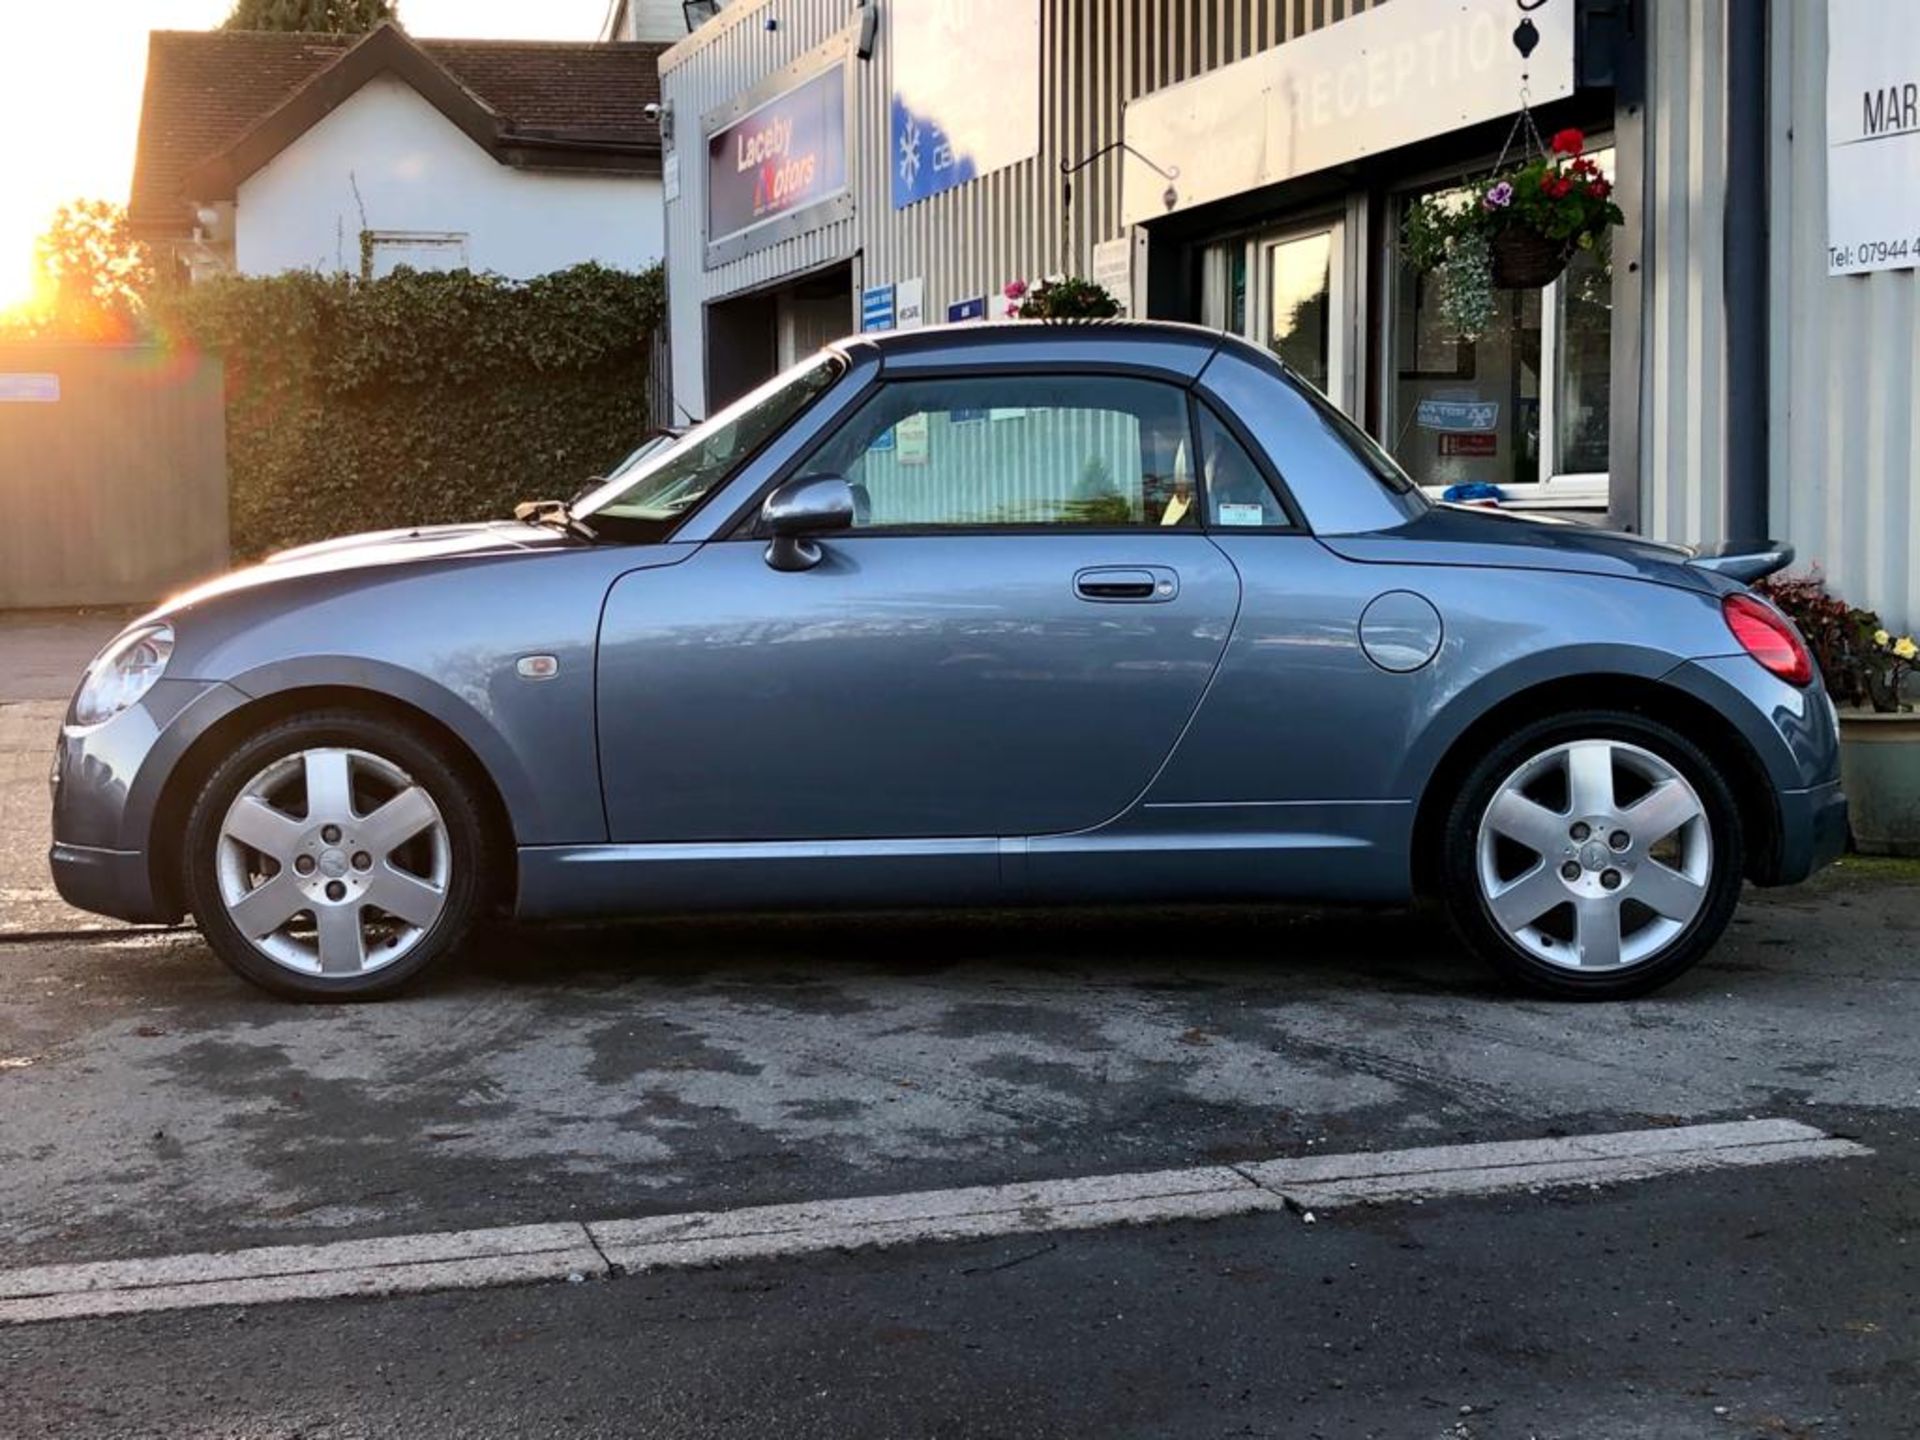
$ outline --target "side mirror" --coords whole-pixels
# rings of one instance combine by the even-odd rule
[[[818,475],[791,480],[776,488],[763,503],[760,520],[773,537],[765,553],[766,564],[782,572],[800,572],[816,566],[823,556],[820,548],[808,536],[851,528],[855,519],[854,493],[846,480],[837,476]]]

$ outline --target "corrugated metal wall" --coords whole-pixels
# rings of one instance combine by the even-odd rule
[[[1920,625],[1920,276],[1911,270],[1847,277],[1827,276],[1826,0],[1775,0],[1771,7],[1771,396],[1768,415],[1771,526],[1776,536],[1794,544],[1802,565],[1818,564],[1841,595],[1878,610],[1898,629]],[[1646,534],[1684,541],[1719,538],[1724,525],[1726,428],[1748,418],[1727,413],[1724,379],[1723,250],[1726,0],[1650,0],[1644,337],[1641,520]]]
[[[1722,231],[1725,151],[1724,0],[1649,0],[1648,99],[1645,129],[1646,229],[1644,239],[1640,529],[1653,537],[1690,542],[1721,538],[1725,507],[1725,420]]]
[[[1123,104],[1129,99],[1257,52],[1369,8],[1365,0],[1043,0],[1040,151],[1037,156],[897,212],[891,208],[887,132],[891,53],[883,34],[871,62],[850,61],[856,118],[849,139],[855,215],[708,272],[684,259],[702,254],[703,174],[701,116],[847,28],[855,16],[852,0],[740,0],[664,60],[663,91],[675,109],[675,146],[681,158],[679,198],[668,205],[668,243],[676,278],[699,273],[702,290],[680,284],[670,296],[677,400],[694,415],[706,412],[698,345],[705,302],[859,254],[855,285],[924,277],[927,317],[938,320],[949,302],[993,290],[1007,280],[1066,268],[1065,246],[1082,274],[1090,267],[1092,244],[1119,235],[1121,155],[1110,155],[1075,178],[1070,235],[1063,236],[1059,161],[1080,158],[1119,138]]]
[[[1904,626],[1920,625],[1920,279],[1911,271],[1830,280],[1825,267],[1825,0],[1773,0],[1773,330],[1771,452],[1773,528],[1849,596]],[[899,212],[891,210],[885,145],[889,52],[883,38],[871,63],[852,62],[855,217],[709,272],[682,262],[674,274],[700,277],[672,292],[677,396],[694,415],[706,409],[698,360],[704,302],[858,254],[855,284],[924,276],[926,315],[937,320],[949,301],[991,290],[1008,278],[1062,268],[1060,157],[1078,158],[1117,138],[1124,101],[1358,13],[1365,0],[1043,0],[1043,94],[1040,155]],[[1724,518],[1727,416],[1722,262],[1725,154],[1725,0],[1650,0],[1640,370],[1640,526],[1647,534],[1689,542],[1720,538]],[[682,166],[680,199],[669,206],[669,246],[677,257],[702,253],[700,116],[849,26],[852,0],[742,0],[669,57],[663,85],[675,107]],[[1076,269],[1088,266],[1093,243],[1117,234],[1121,156],[1111,156],[1077,179],[1069,246]]]
[[[1774,0],[1772,41],[1773,141],[1772,359],[1771,510],[1776,530],[1795,544],[1801,561],[1820,564],[1839,594],[1874,608],[1899,630],[1920,626],[1920,367],[1920,272],[1904,270],[1835,278],[1827,275],[1826,116],[1826,0]]]

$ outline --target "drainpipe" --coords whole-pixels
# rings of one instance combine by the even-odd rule
[[[1728,540],[1761,540],[1769,534],[1769,194],[1767,181],[1769,0],[1725,0],[1727,52],[1726,95],[1727,160],[1724,217],[1724,300],[1726,363],[1726,468],[1725,533]]]

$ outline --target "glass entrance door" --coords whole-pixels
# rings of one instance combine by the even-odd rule
[[[1347,307],[1347,257],[1343,221],[1332,220],[1270,232],[1216,246],[1207,255],[1206,323],[1232,331],[1265,346],[1343,409],[1349,405],[1346,357],[1351,327]]]
[[[1344,278],[1338,224],[1255,242],[1258,255],[1259,328],[1253,336],[1337,404],[1345,405],[1342,385],[1345,330],[1343,323]]]

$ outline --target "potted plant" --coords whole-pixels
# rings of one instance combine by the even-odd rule
[[[1120,304],[1112,294],[1099,284],[1079,277],[1055,275],[1031,284],[1023,279],[1009,282],[1003,290],[1008,317],[1022,319],[1096,319],[1115,318],[1121,314]]]
[[[1493,317],[1493,289],[1538,288],[1557,278],[1576,249],[1605,249],[1612,227],[1623,224],[1624,214],[1611,198],[1612,184],[1586,154],[1582,132],[1566,128],[1555,135],[1548,150],[1516,167],[1499,166],[1482,180],[1421,197],[1410,206],[1402,231],[1403,253],[1410,266],[1439,280],[1442,317],[1468,340],[1484,334]]]
[[[1903,692],[1920,656],[1914,636],[1891,634],[1875,612],[1854,607],[1829,593],[1818,572],[1763,582],[1759,588],[1794,621],[1813,652],[1821,674],[1840,716],[1843,780],[1847,792],[1856,847],[1865,853],[1920,856],[1920,716]]]

